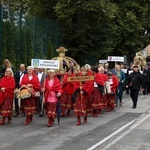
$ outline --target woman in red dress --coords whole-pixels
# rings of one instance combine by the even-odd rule
[[[20,83],[21,88],[29,88],[32,93],[30,97],[29,98],[25,98],[24,101],[25,101],[24,104],[24,109],[26,116],[26,120],[24,124],[27,125],[30,123],[28,122],[32,122],[33,114],[37,109],[36,103],[37,99],[38,98],[34,96],[37,90],[38,93],[40,90],[40,83],[38,78],[36,74],[34,74],[34,72],[32,71],[34,71],[33,67],[29,66],[27,68],[27,74],[24,75],[22,79],[21,84]]]
[[[108,79],[108,81],[110,85],[111,91],[111,93],[109,94],[107,94],[107,101],[108,99],[107,106],[108,107],[107,112],[108,112],[114,109],[115,105],[116,97],[116,93],[118,85],[118,80],[115,75],[111,72],[109,72],[107,73]]]
[[[0,80],[0,113],[2,116],[2,120],[0,121],[0,125],[4,125],[5,121],[5,118],[8,117],[8,124],[11,120],[12,113],[13,103],[14,94],[15,84],[15,80],[13,76],[13,72],[11,68],[7,68],[5,72],[5,76]]]
[[[48,117],[48,122],[47,126],[50,127],[51,127],[54,121],[54,119],[56,116],[56,111],[58,99],[61,95],[62,91],[62,87],[60,82],[58,78],[54,76],[57,74],[55,74],[55,70],[51,69],[52,70],[48,70],[48,75],[46,79],[44,85],[46,86],[44,87],[43,87],[42,91],[46,93],[44,93],[45,101],[45,105],[46,113]]]
[[[81,123],[81,119],[80,119],[82,115],[84,118],[84,123],[88,122],[87,121],[87,103],[88,103],[87,101],[89,100],[89,96],[90,96],[93,90],[93,81],[88,81],[84,82],[84,81],[82,82],[76,82],[74,88],[74,93],[72,97],[72,99],[74,103],[74,113],[77,117],[77,121],[76,125],[79,126]],[[87,74],[86,69],[87,68],[83,67],[81,69],[81,76],[86,76]]]
[[[94,89],[92,93],[92,103],[93,113],[93,117],[97,117],[97,115],[101,109],[103,109],[105,107],[104,104],[102,97],[104,90],[104,81],[103,76],[99,73],[98,68],[99,67],[92,67],[92,69],[94,77]]]
[[[67,81],[67,77],[72,77],[76,75],[73,73],[73,68],[71,67],[69,68],[68,68],[67,72],[64,76],[62,86],[62,95],[60,101],[61,109],[62,111],[61,116],[63,117],[65,116],[65,112],[66,108],[68,110],[67,112],[67,116],[70,116],[70,111],[72,107],[72,102],[71,98],[73,93],[74,83],[75,82],[69,82]]]

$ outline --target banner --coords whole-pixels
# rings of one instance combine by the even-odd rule
[[[102,60],[99,60],[99,63],[107,63],[109,61],[106,59]]]
[[[80,81],[78,82],[87,81],[93,81],[94,80],[94,76],[76,76],[74,77],[67,77],[67,81],[69,82],[73,82]]]
[[[59,69],[59,61],[57,60],[50,60],[36,59],[31,59],[31,66],[35,68],[41,68],[54,69]]]
[[[108,56],[108,61],[111,62],[124,62],[124,57],[116,56]]]

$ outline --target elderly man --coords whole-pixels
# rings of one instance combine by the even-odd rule
[[[130,93],[131,98],[133,102],[133,107],[131,108],[135,109],[137,106],[138,96],[140,89],[141,85],[143,89],[144,86],[142,76],[142,75],[139,70],[138,66],[133,66],[133,72],[128,76],[127,83],[126,87],[128,88],[129,87],[131,92]]]
[[[15,78],[16,88],[20,89],[18,88],[20,88],[20,84],[24,75],[27,73],[25,66],[25,64],[20,64],[19,70],[15,73]],[[14,117],[17,117],[15,116],[19,115],[19,109],[18,98],[15,97],[15,113]],[[24,116],[24,112],[22,107],[23,114]]]

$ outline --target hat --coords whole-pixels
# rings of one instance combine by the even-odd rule
[[[138,66],[136,65],[131,68],[138,68]]]
[[[110,71],[106,74],[108,75],[112,75],[114,74]]]
[[[55,70],[53,69],[50,69],[46,72],[50,73],[49,72],[55,73]]]

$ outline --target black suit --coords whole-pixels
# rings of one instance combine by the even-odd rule
[[[20,71],[20,70],[16,72],[15,76],[16,88],[18,88],[19,90],[20,86],[20,77],[25,75],[26,73],[27,75],[27,71],[21,72]],[[18,100],[15,96],[15,110],[16,114],[19,114],[19,109]]]
[[[129,85],[131,93],[130,91],[130,93],[131,99],[132,97],[133,104],[133,108],[136,108],[137,104],[139,91],[141,86],[142,86],[142,89],[144,87],[142,75],[140,72],[132,72],[128,77],[127,81],[127,85]]]

